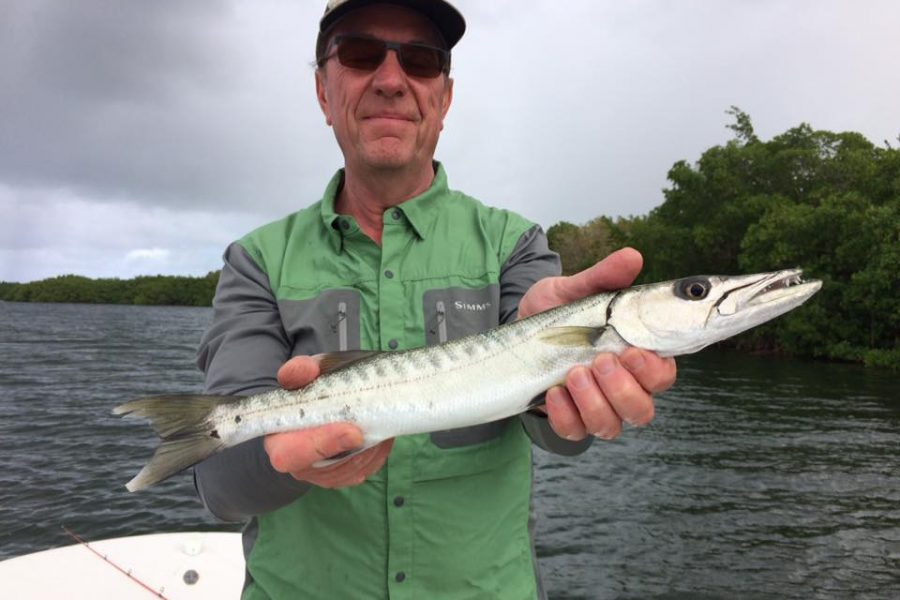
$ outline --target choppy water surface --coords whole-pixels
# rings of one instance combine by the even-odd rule
[[[615,443],[598,443],[584,456],[566,460],[536,451],[537,548],[551,598],[900,598],[900,400],[894,374],[847,366],[708,352],[679,360],[680,374],[676,388],[660,398],[652,427],[628,431]],[[197,502],[189,476],[182,475],[141,494],[128,494],[122,485],[141,467],[155,445],[149,430],[109,415],[110,408],[121,401],[152,393],[197,391],[202,381],[192,362],[197,343],[212,314],[208,309],[154,307],[0,304],[0,559],[71,542],[61,530],[62,523],[89,539],[174,530],[222,529]]]

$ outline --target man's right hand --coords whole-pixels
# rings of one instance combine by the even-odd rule
[[[376,472],[384,465],[393,445],[393,438],[342,462],[323,468],[311,467],[315,463],[357,448],[363,443],[363,432],[355,425],[348,423],[334,423],[314,428],[267,435],[264,440],[264,448],[274,469],[279,472],[288,473],[298,480],[305,481],[324,488],[338,488],[359,485]],[[319,374],[319,365],[315,359],[307,356],[299,356],[291,359],[280,368],[277,375],[279,384],[286,389],[298,389],[313,381]]]

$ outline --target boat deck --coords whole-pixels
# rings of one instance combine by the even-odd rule
[[[22,600],[55,598],[80,599],[114,598],[126,600],[159,597],[171,599],[238,599],[243,585],[244,565],[240,533],[188,532],[184,533],[166,533],[117,538],[57,548],[16,557],[0,562],[0,579],[3,583],[3,596]]]

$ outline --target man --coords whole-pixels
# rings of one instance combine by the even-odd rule
[[[558,277],[558,257],[548,249],[541,229],[513,213],[489,208],[447,187],[446,173],[432,158],[453,95],[449,51],[465,32],[463,17],[441,0],[331,0],[321,21],[317,48],[316,93],[327,124],[331,126],[346,161],[318,203],[253,232],[228,248],[215,302],[215,318],[201,345],[199,360],[210,393],[251,394],[276,386],[298,388],[318,376],[315,354],[348,349],[401,350],[454,339],[597,292],[629,285],[642,267],[639,253],[623,249],[589,270],[568,278]],[[195,469],[196,486],[208,509],[225,520],[250,520],[244,534],[247,575],[244,598],[533,598],[543,596],[534,558],[530,519],[531,443],[561,454],[584,452],[593,436],[613,439],[626,421],[641,426],[653,418],[652,394],[674,382],[675,363],[633,348],[619,358],[601,354],[590,367],[573,368],[564,385],[546,393],[546,409],[492,424],[390,440],[333,466],[316,470],[312,463],[357,448],[363,440],[359,429],[348,423],[267,436],[212,457]]]

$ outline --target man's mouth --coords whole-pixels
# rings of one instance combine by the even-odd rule
[[[387,112],[380,112],[364,115],[363,120],[376,120],[397,121],[414,122],[416,119],[409,115],[401,113]]]

